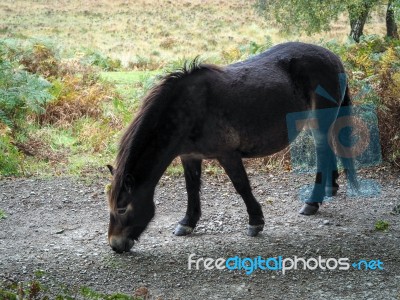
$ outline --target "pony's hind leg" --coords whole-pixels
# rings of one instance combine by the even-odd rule
[[[261,206],[255,198],[252,193],[249,181],[245,170],[242,161],[241,157],[238,153],[234,153],[229,155],[224,156],[218,159],[219,162],[226,172],[233,184],[237,192],[240,194],[244,201],[249,215],[249,225],[247,235],[251,236],[255,236],[261,231],[262,231],[265,223],[264,218],[262,211]]]
[[[183,165],[186,184],[187,193],[188,197],[188,201],[187,210],[184,218],[180,221],[175,230],[174,233],[177,236],[182,236],[190,234],[192,232],[201,216],[200,196],[199,194],[201,182],[201,169],[202,159],[195,159],[181,156],[181,160]]]
[[[317,157],[317,172],[314,187],[310,196],[298,213],[305,215],[312,215],[316,214],[325,196],[332,196],[336,195],[338,188],[337,180],[338,176],[337,167],[337,161],[335,155],[328,142],[328,137],[325,130],[315,130],[313,134]]]
[[[336,196],[339,189],[339,185],[337,182],[339,175],[338,170],[336,169],[331,172],[331,177],[328,177],[325,189],[326,196],[331,197],[332,197]]]
[[[337,182],[339,175],[337,168],[332,170],[328,169],[326,173],[327,179],[326,178],[325,191],[325,195],[329,197],[333,197],[337,195],[337,192],[339,188],[339,186]],[[310,200],[305,202],[303,206],[300,211],[300,214],[307,215],[311,215],[315,214],[318,210],[319,209],[319,205],[322,204],[322,201],[316,201],[318,202],[309,201],[314,198],[312,197],[311,196]],[[321,184],[323,173],[319,172],[316,177],[315,185]],[[335,167],[336,165],[336,158],[334,155],[335,159]],[[315,200],[315,195],[314,197]]]

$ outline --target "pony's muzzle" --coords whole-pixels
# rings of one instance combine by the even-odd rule
[[[116,236],[111,236],[109,239],[109,243],[111,247],[115,252],[120,253],[125,252],[129,252],[131,248],[132,248],[134,244],[134,240],[128,238]]]

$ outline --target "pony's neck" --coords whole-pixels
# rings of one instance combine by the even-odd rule
[[[160,145],[159,141],[160,137],[158,135],[152,139],[152,143],[148,145],[140,157],[138,162],[135,167],[132,171],[135,177],[155,187],[159,181],[165,171],[170,164],[177,155],[177,154],[173,146],[174,145],[161,143],[164,146],[159,147],[154,144]],[[164,142],[163,138],[161,142]]]
[[[133,134],[126,138],[130,139],[129,143],[125,143],[120,150],[125,152],[125,162],[122,163],[126,172],[131,174],[137,181],[142,181],[155,186],[158,182],[168,166],[179,153],[177,151],[181,137],[178,133],[174,125],[173,108],[172,101],[168,101],[170,105],[164,106],[161,110],[158,106],[151,107],[143,113],[142,119],[132,130]]]

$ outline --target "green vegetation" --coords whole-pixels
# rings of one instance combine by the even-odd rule
[[[15,141],[22,139],[28,130],[26,121],[29,116],[34,116],[38,117],[45,113],[45,106],[54,98],[50,92],[51,84],[40,76],[18,68],[19,64],[15,57],[14,48],[11,48],[5,41],[0,41],[0,141],[0,151],[4,154],[0,156],[0,175],[8,175],[19,174],[22,157],[16,146]]]
[[[48,174],[67,174],[75,176],[98,176],[106,172],[105,165],[112,162],[116,156],[117,144],[121,131],[132,119],[145,94],[154,84],[161,71],[132,71],[104,72],[95,64],[87,64],[80,59],[68,60],[61,59],[56,50],[50,45],[41,44],[35,40],[4,39],[0,44],[1,56],[5,66],[0,74],[0,92],[5,96],[1,98],[0,107],[3,116],[0,120],[0,151],[0,176],[22,175],[27,176],[31,175],[48,176]],[[171,175],[182,174],[181,168],[172,166],[168,171]],[[25,81],[15,80],[9,75],[23,73]],[[37,84],[23,85],[34,80],[43,84],[43,88]],[[29,101],[30,106],[25,103]]]
[[[118,72],[101,72],[101,77],[106,80],[114,83],[120,85],[124,85],[124,87],[131,85],[140,84],[146,76],[154,76],[158,74],[160,72],[154,71],[120,71]]]
[[[75,0],[60,2],[45,1],[5,0],[0,5],[0,147],[0,176],[45,176],[66,175],[87,178],[108,175],[106,164],[112,163],[116,156],[118,141],[122,131],[135,115],[143,97],[165,72],[182,67],[185,61],[200,55],[206,63],[226,64],[245,59],[285,40],[298,40],[321,44],[339,55],[344,62],[355,104],[372,103],[377,105],[383,158],[400,169],[400,41],[396,39],[395,26],[399,19],[399,0],[386,0],[384,9],[374,0],[318,1],[254,1],[188,0],[166,1],[138,0],[133,4],[124,0],[80,1]],[[37,272],[31,281],[22,283],[0,277],[0,299],[146,299],[148,291],[144,288],[133,295],[99,293],[86,287],[69,287],[43,279],[43,272]],[[260,169],[286,167],[286,152],[258,161],[245,162]],[[184,171],[177,158],[166,171],[169,176],[179,176]],[[208,161],[203,168],[207,175],[219,175],[223,170],[217,165]],[[374,226],[377,231],[389,230],[389,222],[378,220]],[[353,36],[354,40],[348,39],[349,32],[354,28],[358,30]],[[0,209],[0,220],[6,218],[6,213]],[[386,23],[386,16],[391,15],[392,25]],[[310,34],[323,31],[312,36],[301,36],[303,32]]]
[[[275,36],[276,30],[270,27],[254,10],[252,1],[233,0],[228,2],[217,0],[166,1],[138,0],[133,3],[122,0],[105,0],[93,2],[85,2],[74,0],[66,2],[29,1],[21,0],[12,1],[4,0],[0,7],[0,37],[10,37],[48,39],[63,46],[63,57],[82,57],[86,62],[95,61],[98,66],[110,66],[112,71],[118,61],[131,69],[162,69],[170,62],[180,58],[190,59],[206,53],[210,60],[218,63],[222,51],[242,45],[247,45],[252,41],[262,45],[266,36]]]
[[[331,30],[312,37],[300,37],[297,33],[293,36],[282,35],[276,23],[268,21],[254,9],[256,1],[232,0],[228,1],[214,0],[186,0],[168,1],[138,0],[133,3],[122,0],[104,0],[93,2],[84,2],[76,0],[65,2],[32,1],[18,0],[14,1],[4,0],[1,5],[0,14],[0,37],[32,38],[49,41],[61,48],[63,57],[93,57],[88,60],[103,61],[108,57],[116,61],[120,60],[123,66],[133,69],[162,69],[170,62],[182,58],[190,59],[200,55],[205,55],[207,61],[220,64],[225,62],[221,58],[222,52],[248,45],[252,42],[263,45],[269,35],[275,44],[290,39],[301,39],[307,41],[315,41],[322,37],[328,40],[334,38],[344,40],[349,32],[348,18],[339,14],[337,22],[331,23]],[[364,28],[364,34],[385,34],[385,15],[375,10],[370,16]],[[333,1],[297,1],[300,5],[305,2],[316,3],[329,3]],[[303,28],[308,22],[292,23]],[[304,5],[303,13],[310,5]],[[288,1],[265,1],[284,3]],[[317,16],[320,11],[313,10]],[[330,10],[329,14],[335,13]]]
[[[378,220],[375,224],[375,230],[380,231],[387,231],[389,229],[389,225],[391,225],[386,221],[382,220]]]
[[[0,220],[5,219],[7,217],[4,211],[0,209]]]
[[[350,25],[349,36],[359,43],[361,37],[364,33],[364,27],[372,13],[377,13],[380,15],[385,15],[386,27],[386,36],[390,38],[399,38],[397,27],[397,23],[400,19],[400,1],[396,0],[388,0],[384,2],[385,6],[385,13],[382,8],[382,1],[374,0],[334,0],[330,1],[308,0],[269,1],[265,0],[257,0],[255,5],[260,14],[266,17],[267,19],[276,21],[284,32],[300,33],[305,32],[309,35],[318,32],[330,32],[335,22],[345,13],[348,17],[348,24]]]
[[[117,59],[113,59],[108,56],[106,56],[99,52],[91,49],[87,49],[85,52],[84,56],[79,60],[86,65],[90,65],[98,67],[103,70],[108,71],[114,71],[120,69],[122,65],[121,60]]]
[[[8,126],[12,130],[21,130],[23,127],[24,120],[29,113],[34,113],[37,115],[43,114],[45,111],[44,106],[52,99],[52,95],[49,93],[50,83],[36,75],[23,70],[16,69],[12,62],[5,59],[0,59],[0,121]]]
[[[101,72],[100,75],[102,79],[115,85],[117,92],[121,95],[126,98],[139,98],[144,95],[144,91],[145,92],[152,87],[157,77],[157,76],[161,74],[160,70],[151,71],[143,70],[137,70],[133,71],[106,72]]]
[[[43,278],[46,274],[42,271],[36,271],[32,280],[25,282],[17,282],[11,279],[5,277],[0,280],[0,299],[11,300],[29,299],[30,300],[50,300],[48,299],[65,300],[79,299],[90,300],[138,300],[147,299],[148,294],[148,290],[142,287],[136,290],[132,296],[120,293],[108,294],[95,291],[86,286],[78,287],[70,287],[51,279],[51,284]]]
[[[23,156],[15,145],[13,145],[11,141],[11,137],[6,135],[0,137],[0,175],[7,176],[16,175],[20,175],[21,165],[23,161]]]
[[[166,72],[181,67],[187,58],[192,59],[200,53],[202,62],[228,64],[261,52],[287,38],[292,40],[300,38],[280,35],[273,23],[266,23],[264,17],[257,14],[254,4],[266,4],[262,1],[249,3],[237,0],[224,3],[217,1],[180,1],[147,5],[148,0],[140,0],[138,5],[130,6],[121,0],[114,2],[106,0],[95,6],[69,1],[62,9],[43,1],[30,2],[32,15],[27,15],[21,0],[2,4],[6,15],[0,10],[3,22],[0,28],[0,176],[44,176],[64,174],[76,176],[100,176],[107,173],[105,165],[114,161],[121,132],[133,118],[145,94]],[[373,9],[363,31],[380,34],[361,36],[358,44],[346,39],[348,32],[345,17],[332,10],[331,15],[319,14],[323,17],[338,19],[327,27],[314,18],[308,25],[330,30],[319,43],[337,53],[345,63],[355,103],[374,103],[378,108],[383,158],[400,168],[400,108],[399,100],[400,88],[400,40],[383,38],[385,25],[383,21],[386,14]],[[180,175],[183,171],[179,161],[175,160],[167,171],[168,175]],[[302,23],[313,17],[300,9],[293,11]],[[219,168],[209,162],[204,169],[211,174],[218,174]],[[315,41],[323,36],[299,37],[305,41]],[[144,22],[133,22],[135,16]],[[32,31],[32,22],[39,25]],[[392,7],[397,8],[398,2],[394,1]],[[321,2],[321,10],[328,4]],[[270,0],[269,5],[279,5]],[[263,160],[271,165],[271,159]],[[288,4],[281,4],[280,10]],[[277,156],[272,158],[285,161]],[[70,26],[74,21],[77,26]]]
[[[350,86],[355,104],[372,103],[376,105],[378,110],[378,115],[380,135],[380,142],[384,159],[396,167],[400,167],[400,125],[398,121],[400,117],[400,40],[390,39],[383,39],[376,36],[365,36],[360,39],[360,43],[356,44],[352,43],[343,45],[338,45],[334,43],[325,44],[342,57],[344,62],[349,80]]]
[[[6,88],[1,89],[4,95],[9,91],[21,91],[21,95],[13,92],[13,97],[3,97],[1,101],[5,117],[0,122],[0,148],[3,152],[0,156],[0,172],[1,176],[20,175],[28,175],[68,174],[76,176],[98,176],[107,172],[104,166],[115,159],[117,148],[117,142],[122,130],[132,119],[147,91],[157,82],[159,75],[167,71],[130,71],[105,72],[94,66],[85,64],[77,60],[64,60],[59,58],[57,51],[49,46],[24,41],[25,46],[20,48],[18,40],[7,40],[0,44],[3,53],[2,60],[8,68],[3,71],[0,81]],[[340,56],[345,63],[352,92],[356,103],[373,103],[377,105],[380,122],[381,144],[385,159],[395,165],[400,166],[400,129],[394,125],[400,117],[398,98],[400,91],[400,42],[396,40],[385,40],[376,36],[365,36],[357,43],[322,42],[322,45],[329,48]],[[224,53],[223,58],[228,63],[260,52],[272,46],[271,40],[266,40],[265,44],[261,45],[255,43]],[[23,71],[25,78],[41,82],[30,89],[17,80],[13,82],[11,74],[16,74]],[[181,175],[182,171],[179,161],[175,161],[166,173],[170,175]],[[209,174],[219,173],[214,164],[209,164]],[[167,65],[166,70],[170,70],[183,63],[180,61]],[[20,103],[22,109],[18,111],[14,105]],[[28,100],[31,106],[22,104]]]

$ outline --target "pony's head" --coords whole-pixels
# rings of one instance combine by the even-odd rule
[[[155,188],[164,171],[176,156],[179,155],[178,151],[180,140],[185,132],[189,131],[188,126],[183,124],[190,124],[193,119],[186,112],[187,103],[182,106],[181,102],[175,102],[186,98],[180,96],[181,89],[184,85],[179,82],[193,73],[212,70],[221,70],[214,66],[200,65],[196,59],[190,65],[185,64],[182,69],[165,76],[160,83],[154,86],[143,100],[140,108],[133,121],[128,127],[121,139],[115,168],[108,166],[113,178],[108,193],[110,212],[110,221],[108,235],[109,244],[117,252],[129,251],[154,216],[155,208],[153,200]],[[177,123],[176,115],[185,120]]]
[[[127,252],[133,247],[135,240],[137,240],[153,217],[155,210],[153,202],[153,192],[144,184],[140,184],[140,182],[135,180],[132,175],[128,174],[122,176],[117,176],[113,166],[108,166],[113,178],[112,183],[106,189],[110,210],[110,219],[108,233],[108,241],[113,250],[119,253],[123,252]]]

